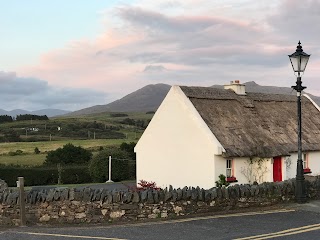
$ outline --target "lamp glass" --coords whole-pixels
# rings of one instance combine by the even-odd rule
[[[308,62],[310,56],[300,55],[291,55],[290,58],[291,63],[294,71],[297,72],[304,72]]]

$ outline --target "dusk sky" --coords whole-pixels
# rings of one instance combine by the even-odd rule
[[[307,92],[320,96],[320,83],[318,77],[320,73],[320,0],[164,0],[31,0],[25,1],[17,0],[1,1],[0,27],[0,108],[7,110],[17,109],[36,110],[47,108],[57,108],[67,110],[76,110],[95,105],[106,104],[146,85],[159,83],[183,85],[206,86],[217,84],[226,84],[233,80],[244,82],[253,81],[261,85],[288,87],[295,85],[296,80],[287,55],[294,52],[300,39],[305,52],[312,55],[302,80]]]

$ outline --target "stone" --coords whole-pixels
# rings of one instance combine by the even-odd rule
[[[66,213],[65,211],[61,211],[59,214],[59,216],[63,217],[64,215],[65,217]]]
[[[198,200],[200,201],[204,201],[205,197],[204,198],[205,194],[205,190],[202,188],[200,189],[199,187],[198,190]]]
[[[96,189],[93,194],[92,200],[95,201],[100,201],[101,194],[102,190],[100,189]]]
[[[103,203],[104,202],[108,194],[108,190],[107,189],[103,189],[101,193],[100,199]]]
[[[163,202],[165,198],[165,194],[164,190],[160,189],[162,190],[159,190],[158,194],[159,192],[159,201],[162,202]]]
[[[135,203],[139,203],[140,201],[140,196],[138,192],[133,192],[132,202]]]
[[[69,200],[72,201],[75,199],[75,189],[74,188],[70,188],[69,191]]]
[[[153,194],[151,190],[150,189],[147,193],[147,203],[151,204],[155,203],[154,202]]]
[[[191,196],[191,200],[196,201],[198,200],[198,190],[194,188],[192,188]]]
[[[205,191],[204,196],[204,200],[205,202],[209,202],[211,199],[211,192],[209,191]]]
[[[108,192],[107,195],[106,202],[107,204],[111,204],[113,201],[113,197],[111,192]]]
[[[74,193],[74,200],[77,201],[81,201],[83,198],[83,194],[84,194],[83,190],[75,190]]]
[[[153,214],[149,214],[148,217],[150,219],[154,219],[158,217],[160,215],[156,214],[152,213]]]
[[[61,194],[60,190],[56,190],[53,195],[53,199],[54,201],[58,201],[60,198]]]
[[[69,198],[69,189],[67,188],[63,188],[65,189],[62,189],[60,196],[61,200],[68,200]]]
[[[160,217],[163,218],[167,218],[168,217],[168,213],[166,212],[161,212],[161,213]]]
[[[39,222],[48,222],[51,218],[48,214],[44,214],[46,215],[41,216],[39,220]]]
[[[145,190],[141,192],[141,200],[142,202],[146,202],[148,198],[148,191],[150,190]]]
[[[182,207],[178,206],[174,206],[173,208],[174,212],[178,215],[180,215],[180,212],[183,210]]]
[[[81,202],[79,201],[71,201],[71,204],[76,206],[80,206],[81,204]]]
[[[43,208],[44,209],[48,207],[49,205],[49,203],[47,202],[42,203],[40,204],[40,208]]]
[[[154,203],[156,203],[156,204],[160,202],[159,195],[159,191],[154,189],[153,191]]]
[[[132,192],[125,192],[123,195],[123,202],[126,203],[130,203],[133,196]]]
[[[86,213],[82,212],[80,213],[76,213],[74,217],[76,218],[74,219],[82,219],[86,217]]]
[[[50,189],[47,195],[46,200],[46,201],[51,202],[53,201],[54,197],[55,189]]]
[[[109,216],[111,216],[109,217],[113,219],[120,218],[124,215],[125,215],[125,210],[121,210],[119,211],[115,211],[111,212]]]
[[[93,195],[90,188],[85,188],[83,191],[83,201],[86,202],[90,202],[92,199],[92,195]]]
[[[14,205],[18,203],[19,196],[19,192],[16,191],[16,192],[9,193],[9,194],[6,200],[6,203],[10,205]]]
[[[165,191],[164,198],[164,202],[166,202],[172,199],[172,192],[168,191]]]
[[[103,216],[107,216],[106,215],[108,211],[107,209],[102,209],[101,212]]]
[[[113,191],[112,193],[113,203],[120,203],[121,201],[121,195],[119,191]]]
[[[157,208],[156,208],[151,211],[155,214],[159,214],[161,211]]]
[[[172,194],[172,201],[175,202],[177,201],[178,195],[175,189],[174,191],[173,189]]]
[[[177,201],[183,200],[182,199],[183,193],[182,189],[179,188],[176,190],[177,194]]]
[[[7,190],[8,189],[8,185],[7,184],[4,180],[0,179],[0,192],[3,192]]]

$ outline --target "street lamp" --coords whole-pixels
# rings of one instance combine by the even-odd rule
[[[296,85],[291,87],[297,91],[297,100],[298,122],[298,153],[297,168],[296,177],[295,198],[298,203],[306,203],[306,191],[304,173],[302,158],[302,148],[301,137],[302,133],[301,122],[301,93],[306,87],[302,86],[302,83],[300,73],[304,72],[310,56],[303,51],[300,41],[299,42],[296,50],[293,54],[289,55],[289,58],[295,74],[297,72],[297,78]]]

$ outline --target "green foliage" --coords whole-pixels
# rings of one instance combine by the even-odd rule
[[[36,154],[40,154],[40,151],[38,147],[35,147],[34,152]]]
[[[10,156],[14,156],[23,155],[24,154],[22,150],[16,150],[15,152],[11,151],[7,154]]]
[[[92,156],[92,153],[88,150],[85,149],[80,146],[74,146],[73,144],[69,143],[60,148],[59,148],[53,151],[49,151],[44,164],[47,165],[53,164],[55,165],[59,163],[64,164],[84,164],[89,162]]]
[[[219,177],[219,180],[214,183],[216,183],[216,187],[228,186],[229,184],[226,179],[226,176],[222,174],[221,174],[217,177]]]
[[[108,180],[109,158],[109,156],[112,156],[111,170],[112,174],[112,181],[119,181],[128,180],[130,176],[129,167],[129,163],[127,159],[129,158],[129,154],[125,151],[117,148],[110,148],[101,151],[95,156],[91,159],[89,166],[89,171],[91,176],[94,181],[101,182]]]
[[[112,117],[127,117],[128,115],[129,114],[121,113],[113,113],[109,115]]]
[[[47,120],[49,119],[46,115],[38,116],[40,115],[26,114],[21,114],[16,116],[16,121],[31,120]]]
[[[49,185],[53,185],[58,183],[58,170],[56,166],[40,167],[13,166],[13,165],[6,166],[4,165],[0,165],[0,174],[1,178],[7,182],[8,186],[12,187],[16,186],[17,178],[23,176],[25,179],[25,186]],[[91,178],[89,174],[87,166],[63,166],[63,170],[62,173],[61,178],[64,184],[72,184],[87,183],[91,182]]]
[[[134,151],[134,146],[135,148],[136,143],[132,142],[128,143],[124,142],[120,145],[120,149],[127,152],[129,156],[130,159],[135,160],[136,160],[136,155]]]
[[[13,118],[11,116],[5,115],[0,115],[0,123],[13,122]]]

